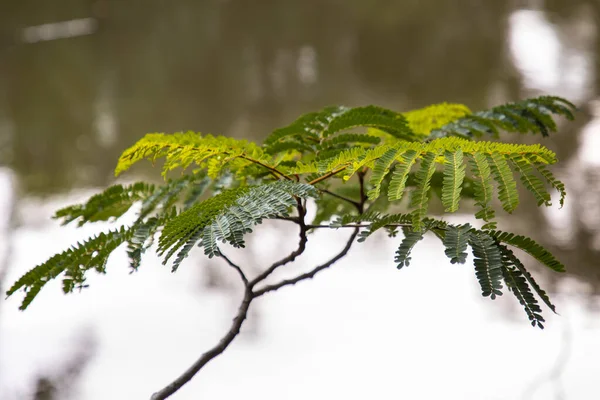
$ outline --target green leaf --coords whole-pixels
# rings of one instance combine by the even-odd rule
[[[155,186],[144,182],[138,182],[133,184],[125,186],[119,184],[111,186],[102,192],[91,197],[85,204],[69,206],[58,210],[53,217],[55,219],[63,219],[62,226],[76,220],[79,220],[78,227],[90,222],[106,221],[110,219],[119,217],[129,210],[136,201],[143,199],[155,191]]]
[[[493,299],[503,294],[501,293],[502,286],[501,282],[502,278],[502,257],[499,249],[497,245],[490,235],[485,232],[473,230],[470,234],[468,240],[473,252],[476,275],[481,287],[483,296]]]
[[[521,262],[507,246],[501,245],[499,247],[501,250],[505,259],[505,265],[508,265],[512,266],[518,270],[520,275],[527,281],[542,300],[555,314],[557,310],[550,300],[547,294],[537,283]]]
[[[446,212],[455,212],[458,210],[460,197],[463,183],[465,176],[465,166],[463,163],[463,153],[461,149],[459,149],[455,152],[445,151],[445,164],[442,191],[442,202]]]
[[[503,261],[504,265],[502,269],[503,277],[508,289],[512,292],[522,306],[523,306],[532,326],[537,326],[542,329],[544,328],[543,323],[545,321],[541,314],[541,309],[538,304],[530,289],[526,279],[523,276],[519,269],[515,268],[512,260],[509,254],[513,254],[504,246],[500,246],[503,256]]]
[[[85,273],[92,269],[100,273],[104,273],[108,256],[120,245],[131,237],[132,231],[128,228],[122,227],[116,230],[101,233],[54,256],[45,262],[35,267],[19,278],[6,293],[8,297],[20,289],[25,289],[25,296],[20,307],[21,310],[25,310],[45,285],[51,280],[64,273],[63,284],[63,291],[67,293],[85,287]]]
[[[505,211],[512,213],[517,206],[519,202],[516,184],[511,170],[504,156],[498,153],[492,153],[486,156],[493,176],[498,185],[499,198]]]
[[[520,102],[504,104],[485,111],[480,111],[460,118],[432,131],[429,138],[436,138],[454,135],[467,138],[472,137],[479,137],[485,134],[492,134],[497,136],[499,129],[511,132],[529,133],[527,132],[540,133],[544,136],[548,136],[548,132],[557,130],[552,116],[563,116],[569,119],[573,119],[573,112],[576,108],[573,104],[559,97],[547,96],[542,96],[537,98],[529,99]]]
[[[474,194],[477,206],[481,207],[481,210],[475,214],[475,218],[482,219],[485,221],[489,221],[494,218],[495,212],[490,206],[492,198],[493,190],[491,183],[491,174],[489,165],[484,154],[477,152],[470,155],[469,164],[474,176],[473,177],[473,186]]]
[[[559,192],[560,197],[559,201],[561,209],[564,205],[564,200],[566,196],[566,192],[564,184],[559,180],[555,178],[551,171],[548,170],[544,164],[538,161],[536,157],[532,155],[525,156],[538,171],[547,181],[551,186]]]
[[[374,187],[367,193],[369,200],[376,200],[379,196],[382,183],[385,177],[388,173],[392,164],[395,162],[397,154],[400,150],[395,148],[391,148],[385,152],[383,156],[376,161],[373,170],[369,183]]]
[[[455,226],[453,225],[448,225],[443,241],[445,248],[445,253],[453,264],[458,263],[463,264],[466,262],[467,254],[466,252],[468,243],[470,236],[471,225],[467,223],[467,224]]]
[[[413,226],[415,230],[420,230],[422,221],[426,217],[429,201],[429,197],[430,181],[436,167],[435,159],[438,155],[433,152],[428,152],[423,158],[419,169],[416,176],[417,181],[417,185],[412,197],[411,200],[410,206],[415,209],[412,213],[413,217]]]
[[[565,268],[563,264],[558,261],[550,252],[533,240],[527,237],[508,232],[505,232],[493,230],[486,232],[497,241],[511,245],[524,251],[549,268],[557,272],[565,272]]]
[[[537,201],[537,205],[539,206],[543,204],[547,206],[551,206],[551,199],[550,195],[545,188],[542,182],[534,173],[532,165],[523,157],[519,155],[513,155],[510,159],[512,163],[520,174],[520,178],[523,184],[535,197]]]
[[[402,154],[402,158],[396,166],[391,179],[388,192],[388,197],[389,201],[400,200],[403,194],[407,178],[410,171],[420,154],[414,150],[408,150]]]
[[[176,270],[197,241],[201,239],[200,247],[204,247],[205,254],[211,257],[219,254],[217,241],[227,242],[235,247],[244,247],[244,234],[251,232],[253,226],[262,222],[263,219],[278,216],[288,216],[291,208],[297,204],[296,198],[318,197],[316,189],[311,185],[289,181],[278,181],[271,183],[225,190],[219,194],[193,206],[166,223],[159,241],[159,253],[164,256],[164,264],[168,261],[173,254],[178,253],[172,269]]]
[[[423,233],[420,231],[409,230],[404,230],[405,236],[396,252],[396,255],[394,261],[398,264],[397,267],[399,270],[405,266],[409,266],[411,259],[410,254],[415,245],[423,238]]]

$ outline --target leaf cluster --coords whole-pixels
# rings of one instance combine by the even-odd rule
[[[333,220],[327,227],[364,227],[357,239],[362,242],[381,228],[394,238],[401,229],[403,234],[395,259],[399,267],[410,265],[411,251],[427,232],[433,232],[441,241],[452,263],[465,263],[469,246],[472,252],[476,275],[484,296],[499,297],[504,284],[518,298],[533,324],[542,327],[542,319],[533,291],[554,310],[546,296],[510,248],[521,249],[555,271],[564,271],[563,265],[538,244],[528,238],[496,230],[496,207],[511,214],[520,202],[517,186],[519,180],[538,206],[550,206],[552,188],[559,193],[562,207],[566,189],[547,167],[557,162],[555,153],[540,144],[529,145],[502,143],[497,140],[500,132],[534,133],[546,136],[557,129],[556,117],[573,118],[574,105],[559,97],[543,96],[476,112],[463,105],[442,103],[406,112],[399,112],[371,105],[360,107],[331,106],[302,116],[289,125],[273,131],[261,144],[231,138],[188,132],[170,134],[150,133],[122,153],[114,174],[119,175],[141,160],[160,161],[165,180],[178,168],[183,174],[158,186],[143,182],[126,185],[117,184],[90,198],[87,202],[58,210],[55,216],[65,224],[75,222],[79,225],[101,221],[114,221],[133,208],[137,216],[132,224],[99,234],[60,253],[26,273],[6,292],[9,296],[20,290],[26,291],[22,309],[27,307],[47,282],[62,276],[65,293],[84,287],[88,270],[104,273],[108,256],[122,244],[126,245],[131,271],[139,269],[142,255],[157,240],[158,251],[166,263],[174,257],[172,269],[176,270],[194,247],[202,247],[207,257],[220,256],[219,242],[244,247],[244,236],[265,219],[284,219],[300,224],[305,232]],[[439,197],[444,213],[455,213],[465,203],[476,208],[473,216],[486,222],[481,230],[467,225],[451,225],[430,216],[432,193]],[[304,225],[305,203],[311,197],[317,210],[312,225]],[[401,213],[387,212],[396,208],[405,208]]]

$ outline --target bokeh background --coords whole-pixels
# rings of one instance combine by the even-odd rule
[[[564,209],[542,210],[525,201],[514,215],[503,215],[500,226],[536,238],[566,263],[569,272],[560,276],[530,265],[554,299],[561,316],[549,316],[545,332],[532,329],[513,298],[482,299],[470,266],[450,266],[434,241],[420,243],[410,269],[396,271],[392,261],[395,244],[381,238],[356,247],[344,261],[315,280],[266,297],[258,302],[238,341],[173,398],[350,399],[600,399],[600,313],[600,2],[596,0],[368,0],[0,0],[0,286],[4,291],[16,277],[72,243],[106,227],[60,228],[49,218],[55,208],[78,201],[114,182],[112,171],[120,152],[148,132],[198,131],[259,140],[302,113],[333,104],[355,106],[373,103],[402,111],[444,101],[464,103],[474,110],[545,93],[567,97],[580,108],[575,122],[560,121],[560,131],[544,142],[562,161],[553,171],[567,184],[568,197]],[[85,292],[64,297],[58,285],[49,285],[25,313],[16,312],[19,299],[0,300],[0,399],[144,399],[183,370],[225,332],[241,292],[233,276],[217,261],[194,257],[174,276],[151,255],[140,273],[128,276],[121,253],[111,257],[108,276],[96,277]],[[255,271],[293,246],[297,234],[283,225],[267,224],[253,235],[248,252],[231,254]],[[293,269],[309,268],[343,245],[343,233],[320,234],[310,237],[311,250]],[[124,179],[157,179],[157,171],[141,167]],[[540,137],[510,138],[531,144]]]

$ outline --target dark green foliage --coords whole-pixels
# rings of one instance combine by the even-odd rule
[[[562,207],[564,204],[564,199],[566,196],[566,192],[564,184],[555,178],[551,171],[549,171],[543,163],[539,162],[532,156],[525,156],[545,179],[547,180],[549,184],[559,192],[560,196],[560,206]]]
[[[493,176],[497,183],[499,192],[499,198],[505,211],[510,213],[515,210],[519,202],[516,184],[511,170],[504,156],[497,153],[492,154],[487,156],[487,160]]]
[[[367,106],[358,108],[336,107],[328,107],[319,112],[304,115],[289,126],[275,130],[264,142],[267,152],[271,154],[294,148],[293,144],[302,143],[304,148],[297,148],[297,150],[307,150],[306,145],[317,145],[321,146],[324,140],[339,132],[358,127],[370,127],[380,129],[398,138],[410,140],[419,140],[410,130],[406,120],[402,114],[376,106]],[[341,135],[339,137],[330,139],[325,142],[327,146],[340,143],[364,143],[379,144],[379,138],[366,136],[360,140],[357,136]],[[291,143],[292,145],[281,145],[284,143]]]
[[[416,189],[413,193],[410,206],[415,209],[413,212],[413,225],[415,230],[420,230],[421,226],[421,222],[426,215],[429,202],[429,197],[430,181],[435,169],[435,165],[434,161],[438,154],[433,152],[427,152],[424,157],[419,169],[416,175],[417,183]]]
[[[499,249],[495,242],[487,233],[480,231],[472,231],[469,236],[469,243],[472,248],[473,252],[476,275],[481,287],[483,296],[489,296],[493,299],[503,294],[501,293],[502,286],[501,282],[502,278],[502,257]]]
[[[95,270],[100,273],[104,273],[108,256],[121,244],[131,237],[132,231],[126,227],[102,233],[74,246],[67,250],[54,256],[26,273],[6,292],[8,296],[23,288],[26,294],[20,307],[21,311],[26,309],[45,284],[56,278],[64,272],[63,285],[63,292],[69,293],[76,289],[85,287],[85,273],[89,270]]]
[[[395,254],[396,254],[394,261],[398,264],[397,267],[399,270],[405,266],[409,266],[411,261],[410,253],[414,247],[423,237],[423,233],[419,231],[404,229],[405,236]]]
[[[103,192],[99,194],[92,196],[85,204],[66,207],[57,211],[53,218],[58,219],[63,219],[62,225],[78,220],[78,227],[90,222],[105,221],[113,218],[117,218],[124,214],[135,202],[144,198],[155,191],[155,186],[143,182],[139,182],[131,185],[124,186],[119,184],[110,187]]]
[[[498,136],[499,129],[510,132],[528,133],[527,132],[539,133],[543,136],[548,136],[550,132],[554,132],[557,128],[552,115],[562,115],[570,120],[574,119],[573,113],[576,108],[573,104],[559,97],[547,96],[542,96],[537,98],[529,99],[519,102],[502,105],[486,111],[481,111],[468,115],[431,132],[430,139],[452,135],[463,137],[480,137],[487,134]]]
[[[529,275],[520,262],[506,246],[500,245],[499,247],[502,253],[503,261],[503,266],[502,273],[508,288],[515,296],[519,302],[524,308],[533,327],[537,326],[542,329],[545,327],[541,324],[545,321],[541,314],[542,311],[528,284],[528,279],[525,278],[522,272],[523,271]],[[555,309],[543,291],[538,287],[536,291],[539,289],[545,301],[554,312]],[[535,287],[537,286],[534,281]]]
[[[317,225],[330,220],[335,216],[350,215],[356,211],[356,205],[344,200],[345,199],[357,202],[360,200],[360,189],[358,185],[352,185],[348,184],[338,187],[329,189],[329,191],[333,193],[333,195],[324,195],[319,197],[315,200],[317,211],[313,220],[311,223]],[[343,199],[334,196],[336,195],[343,197]]]
[[[465,176],[465,166],[463,163],[463,151],[459,149],[454,153],[446,151],[445,155],[446,163],[445,161],[444,175],[441,198],[446,212],[453,212],[457,211],[460,197]]]
[[[471,155],[469,162],[474,177],[473,182],[473,189],[476,202],[475,204],[482,209],[475,214],[475,217],[488,221],[494,218],[495,214],[494,210],[490,207],[491,199],[492,201],[493,190],[490,177],[491,173],[489,165],[486,158],[483,154],[477,152]]]
[[[533,166],[523,157],[519,155],[513,155],[510,160],[515,168],[519,172],[522,183],[529,191],[533,193],[537,201],[538,206],[544,205],[547,206],[551,206],[551,198],[543,183],[534,173]]]
[[[388,199],[391,201],[400,200],[404,191],[406,183],[410,170],[418,158],[419,153],[411,149],[402,154],[402,158],[398,163],[392,175],[388,191]],[[425,171],[426,175],[421,177],[421,180],[417,175],[416,182],[417,185],[425,181],[428,174],[429,174],[429,170]]]
[[[462,264],[466,262],[467,254],[466,252],[468,243],[470,238],[470,230],[473,228],[468,224],[455,226],[451,225],[447,227],[443,241],[445,248],[445,254],[449,257],[452,264],[458,263]]]
[[[496,231],[489,231],[487,233],[499,242],[505,243],[525,251],[541,263],[551,269],[557,272],[565,272],[565,268],[563,264],[558,261],[551,253],[533,240],[527,237],[508,232]]]
[[[168,261],[172,255],[178,252],[173,268],[175,271],[198,241],[204,249],[205,254],[211,257],[219,254],[218,242],[228,243],[236,247],[244,247],[243,235],[252,231],[254,225],[261,223],[263,219],[279,216],[288,216],[291,208],[297,204],[296,198],[317,197],[315,188],[307,184],[288,181],[279,181],[273,183],[229,189],[200,203],[171,219],[166,223],[159,241],[158,254],[165,255],[164,264]]]
[[[555,116],[571,118],[574,106],[564,99],[544,96],[473,113],[464,105],[443,103],[403,113],[374,106],[356,107],[328,107],[302,116],[288,126],[276,130],[260,145],[242,140],[190,132],[167,135],[156,133],[146,135],[121,155],[115,171],[118,176],[140,160],[163,161],[162,172],[165,177],[178,167],[183,175],[158,186],[141,182],[128,185],[114,185],[82,204],[61,209],[54,215],[65,223],[76,221],[80,225],[92,222],[116,220],[130,209],[138,214],[130,225],[99,234],[53,257],[25,274],[6,293],[11,295],[21,288],[26,292],[20,309],[25,309],[48,281],[62,275],[64,292],[86,287],[86,273],[91,270],[104,274],[107,258],[120,245],[125,244],[131,271],[139,269],[142,256],[158,237],[158,251],[165,263],[174,257],[173,271],[177,270],[195,246],[203,247],[207,257],[222,256],[218,243],[227,243],[235,247],[245,247],[244,236],[265,219],[282,219],[299,224],[301,229],[301,249],[306,243],[306,233],[318,228],[351,228],[360,243],[382,229],[392,238],[401,237],[394,259],[399,268],[410,265],[412,248],[430,231],[440,240],[452,264],[464,264],[471,246],[475,272],[484,296],[496,297],[502,295],[502,281],[524,308],[532,324],[541,328],[544,321],[535,294],[554,312],[553,304],[510,248],[523,250],[554,271],[562,272],[565,268],[551,253],[529,238],[496,230],[494,198],[510,214],[519,204],[515,173],[539,206],[549,206],[551,197],[546,185],[558,191],[563,206],[565,187],[547,167],[557,161],[555,153],[538,144],[526,145],[477,140],[485,135],[499,136],[500,131],[548,134],[556,129]],[[428,215],[432,192],[438,196],[446,213],[453,213],[466,203],[474,201],[477,211],[474,216],[486,222],[481,230],[466,224],[450,224]],[[308,198],[315,199],[316,213],[311,225],[305,219]],[[410,201],[402,202],[405,192],[410,192]]]

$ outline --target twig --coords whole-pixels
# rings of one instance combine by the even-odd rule
[[[225,260],[229,265],[237,271],[241,278],[245,286],[249,285],[248,284],[248,280],[242,269],[236,264],[231,261],[227,256],[220,251],[219,252],[219,256]]]
[[[335,256],[325,263],[316,267],[312,270],[308,272],[291,279],[284,280],[278,283],[266,286],[258,290],[253,293],[254,298],[259,297],[266,293],[277,290],[284,286],[293,285],[303,280],[310,279],[314,277],[319,272],[329,267],[347,254],[351,247],[358,233],[358,228],[354,231],[348,240],[344,248]]]
[[[306,225],[307,229],[329,228],[333,229],[344,228],[367,228],[371,227],[371,224],[351,224],[347,225],[341,225],[337,226],[333,225]],[[409,223],[404,224],[400,223],[394,223],[390,224],[387,224],[382,227],[412,227],[413,225]]]
[[[221,339],[218,344],[206,352],[190,367],[181,375],[161,390],[152,395],[151,400],[162,400],[167,398],[177,391],[188,382],[210,361],[224,352],[240,332],[241,327],[248,314],[249,307],[252,300],[268,292],[274,291],[284,286],[291,285],[306,279],[312,278],[319,272],[329,267],[347,254],[359,231],[359,226],[354,226],[354,231],[342,251],[325,263],[315,268],[311,271],[288,280],[284,280],[276,284],[267,286],[257,291],[253,291],[254,286],[265,279],[279,267],[293,261],[304,252],[307,241],[307,232],[308,228],[305,222],[306,208],[299,197],[297,200],[298,218],[280,218],[298,223],[300,228],[298,248],[284,258],[274,263],[266,270],[251,281],[248,280],[241,268],[222,253],[219,254],[228,264],[238,272],[245,286],[244,296],[235,318],[228,332]],[[361,201],[356,208],[362,213],[365,200],[361,179]]]
[[[280,178],[278,175],[288,180],[294,180],[275,168],[263,163],[260,161],[247,156],[241,155],[239,157],[261,166],[267,169],[278,179]]]
[[[271,219],[279,220],[290,221],[290,222],[299,223],[299,218],[297,217],[288,217],[280,216],[276,216]]]
[[[298,205],[297,205],[299,216],[297,222],[300,227],[299,237],[300,237],[298,248],[286,257],[274,263],[268,268],[247,284],[251,289],[258,283],[262,281],[275,271],[277,268],[293,261],[300,255],[303,253],[306,247],[307,240],[307,227],[304,221],[306,211],[298,198]]]
[[[357,175],[358,175],[359,184],[360,188],[360,201],[358,204],[358,210],[359,214],[363,214],[364,212],[364,208],[367,198],[364,188],[365,187],[364,182],[365,172],[363,171],[359,171]]]
[[[344,166],[330,172],[324,175],[309,182],[308,183],[308,184],[313,185],[334,175],[346,169],[346,167]]]
[[[252,290],[246,285],[244,296],[235,318],[234,319],[231,327],[224,337],[220,340],[218,344],[206,352],[189,368],[181,375],[168,385],[161,390],[152,395],[151,400],[161,400],[166,399],[188,382],[210,361],[219,355],[223,353],[239,333],[242,325],[247,316],[250,304],[253,298]]]
[[[359,211],[360,213],[360,202],[358,202],[340,195],[330,191],[326,189],[320,189],[320,191],[327,194],[349,203],[356,207]]]

